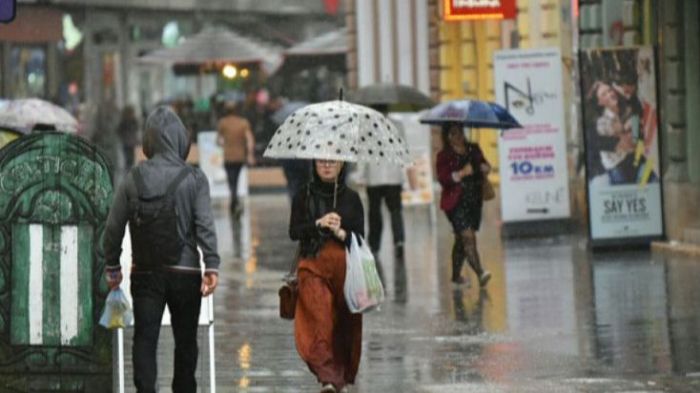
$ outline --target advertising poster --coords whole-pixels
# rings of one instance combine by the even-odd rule
[[[428,205],[432,203],[434,194],[431,161],[431,152],[430,143],[431,139],[430,127],[419,122],[420,115],[415,113],[391,113],[389,117],[399,124],[403,131],[408,145],[410,157],[414,160],[412,166],[406,168],[403,185],[402,202],[403,206],[420,205]]]
[[[524,128],[503,131],[498,141],[501,185],[501,199],[502,219],[507,223],[570,218],[570,207],[566,145],[561,56],[557,48],[549,49],[525,49],[497,51],[494,55],[494,69],[496,101],[507,109]]]
[[[660,162],[654,50],[651,46],[632,48],[602,49],[582,51],[580,57],[584,131],[586,155],[587,190],[590,237],[594,244],[599,243],[620,244],[624,239],[638,243],[645,243],[664,237],[662,199],[662,188],[660,182]]]

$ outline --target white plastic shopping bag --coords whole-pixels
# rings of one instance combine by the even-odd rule
[[[104,327],[108,329],[123,328],[131,324],[133,316],[130,304],[121,288],[116,288],[109,293],[105,302],[105,308],[99,323]]]
[[[351,241],[350,248],[346,254],[346,276],[344,286],[344,294],[349,310],[353,313],[361,313],[373,310],[379,306],[384,300],[384,290],[376,267],[376,263],[373,255],[362,237],[351,233]]]

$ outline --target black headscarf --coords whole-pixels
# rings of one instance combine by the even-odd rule
[[[347,171],[347,163],[343,167],[338,176],[337,182],[324,182],[317,174],[314,161],[312,165],[312,172],[311,181],[299,193],[294,199],[292,209],[292,216],[290,220],[290,237],[294,240],[301,240],[301,255],[312,257],[316,255],[324,243],[332,237],[330,230],[315,228],[315,221],[333,210],[342,216],[342,228],[360,234],[364,234],[364,213],[358,195],[344,184]],[[336,201],[336,207],[332,204]]]

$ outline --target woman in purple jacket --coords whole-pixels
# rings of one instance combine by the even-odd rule
[[[455,237],[455,241],[452,252],[452,281],[456,284],[463,284],[467,280],[460,274],[465,257],[479,278],[480,286],[485,286],[491,278],[491,273],[482,269],[476,242],[476,233],[479,229],[481,221],[483,200],[482,193],[482,185],[491,168],[478,145],[467,141],[461,124],[451,123],[443,126],[442,131],[443,149],[437,154],[437,175],[442,188],[440,207],[444,210],[453,227]]]

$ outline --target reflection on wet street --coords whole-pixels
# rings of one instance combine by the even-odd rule
[[[501,240],[497,228],[497,204],[488,204],[479,244],[484,264],[494,275],[486,290],[480,290],[472,273],[469,284],[456,288],[450,283],[449,256],[453,242],[449,227],[441,212],[433,213],[426,207],[406,207],[405,214],[407,233],[405,266],[394,264],[389,233],[385,233],[380,259],[386,275],[388,299],[379,312],[366,315],[362,361],[355,392],[700,392],[700,265],[694,260],[639,251],[624,251],[592,255],[586,248],[585,237],[577,235],[525,240]],[[316,392],[319,386],[295,352],[292,322],[279,319],[277,291],[296,249],[287,236],[288,202],[284,194],[264,194],[251,197],[239,222],[232,223],[224,207],[216,208],[219,243],[223,260],[220,286],[215,297],[216,332],[217,392]],[[172,340],[170,331],[164,327],[159,350],[161,391],[168,391],[172,372]],[[200,329],[200,387],[208,393],[209,378],[206,329]],[[126,334],[129,349],[132,331]]]

